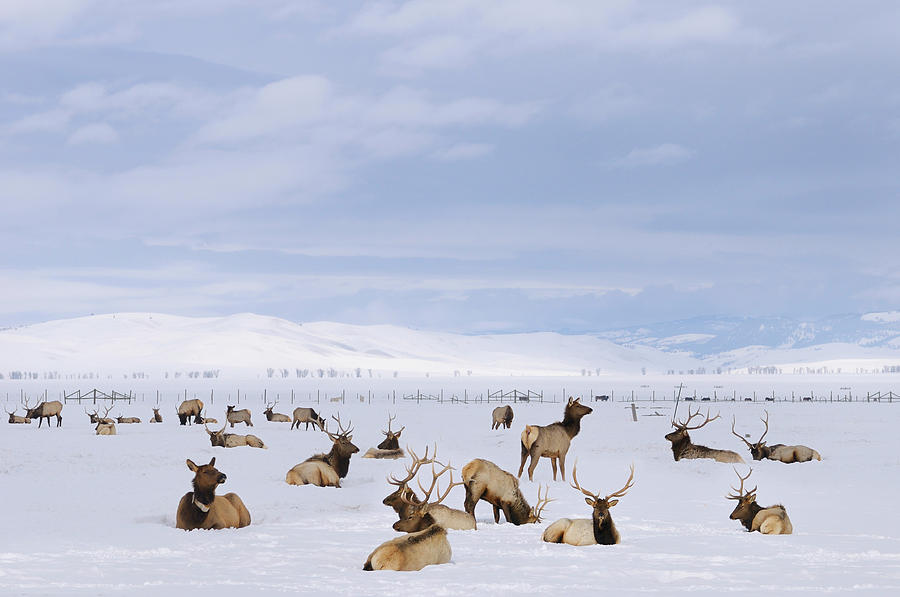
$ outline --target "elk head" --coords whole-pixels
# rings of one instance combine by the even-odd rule
[[[204,421],[204,427],[209,435],[211,444],[212,446],[225,447],[225,430],[227,423],[223,426],[221,430],[217,431],[211,431],[208,427]]]
[[[528,523],[539,523],[542,521],[541,517],[544,509],[553,499],[549,498],[549,484],[545,488],[543,499],[541,496],[541,488],[539,484],[538,489],[538,496],[536,504],[532,508],[525,522]]]
[[[704,421],[698,425],[691,426],[690,423],[694,418],[700,415],[699,406],[697,411],[692,413],[689,407],[689,413],[688,418],[684,421],[679,421],[673,418],[671,424],[675,429],[671,432],[665,435],[665,439],[674,444],[689,438],[688,431],[701,428],[710,422],[720,418],[719,413],[714,417],[710,418],[708,411]]]
[[[405,467],[407,474],[405,478],[399,479],[392,474],[387,479],[390,484],[396,486],[396,490],[384,498],[383,504],[393,508],[399,514],[403,517],[406,517],[401,513],[409,511],[408,502],[418,504],[420,501],[413,491],[407,485],[417,474],[422,465],[426,464],[430,464],[435,461],[437,449],[435,445],[435,452],[430,459],[427,446],[423,457],[419,458],[412,449],[407,446],[407,450],[412,461],[410,465]]]
[[[580,420],[582,417],[592,413],[592,408],[580,403],[581,398],[574,399],[570,397],[564,412],[564,419],[573,419]]]
[[[463,485],[462,481],[453,483],[452,467],[448,463],[438,473],[435,469],[435,464],[433,460],[431,464],[432,480],[431,484],[427,490],[422,486],[421,481],[417,479],[417,483],[424,497],[417,503],[404,494],[400,494],[400,499],[408,508],[408,517],[400,520],[391,525],[394,530],[408,533],[420,531],[436,523],[434,519],[429,513],[429,507],[439,504],[446,498],[454,487]],[[441,493],[438,483],[439,478],[450,470],[449,483],[445,491]],[[432,494],[437,487],[437,499],[431,501]]]
[[[386,431],[382,429],[382,433],[387,437],[377,446],[378,449],[391,450],[399,449],[399,438],[405,427],[404,425],[399,431],[391,431],[391,422],[396,418],[396,415],[392,417],[389,414],[388,428]]]
[[[274,407],[277,405],[278,401],[276,399],[276,402],[270,405],[266,402],[266,407],[263,412],[267,419],[271,419],[272,415],[274,414],[273,411]]]
[[[331,416],[338,423],[338,433],[334,434],[327,431],[324,431],[334,443],[334,449],[340,458],[348,458],[353,454],[359,452],[359,448],[352,443],[352,422],[345,430],[338,414],[338,417]]]
[[[585,502],[593,508],[593,517],[598,526],[602,527],[604,522],[611,521],[609,510],[619,502],[619,498],[624,496],[633,485],[634,469],[633,463],[630,468],[630,475],[623,488],[606,496],[601,498],[598,493],[593,493],[581,487],[577,479],[577,459],[572,472],[573,482],[572,487],[580,491],[586,496]]]
[[[750,490],[744,491],[744,483],[752,473],[752,467],[744,478],[734,469],[740,480],[740,487],[736,489],[732,487],[733,493],[726,495],[726,499],[736,500],[738,503],[729,518],[733,520],[751,520],[759,508],[756,504],[756,496],[757,486]]]
[[[15,423],[15,417],[16,417],[15,413],[15,409],[12,411],[7,411],[4,406],[4,408],[5,412],[9,415],[9,419],[8,420],[9,423]]]
[[[187,467],[196,474],[192,482],[194,490],[193,502],[202,512],[208,512],[210,507],[215,499],[214,494],[215,488],[219,485],[225,483],[227,476],[214,468],[216,457],[213,457],[208,464],[198,466],[191,459],[186,460]]]
[[[37,401],[34,406],[29,405],[28,402],[25,398],[20,399],[25,412],[25,418],[36,418],[39,414],[37,411],[41,403]]]
[[[95,424],[99,423],[98,422],[98,411],[95,409],[92,413],[87,411],[87,409],[84,409],[84,413],[88,415],[90,419],[90,423]]]
[[[768,413],[766,409],[766,415],[765,419],[760,419],[764,422],[765,430],[756,443],[750,443],[742,436],[735,431],[735,420],[733,416],[732,433],[744,442],[750,450],[753,460],[761,460],[768,457],[770,449],[763,440],[768,432]]]

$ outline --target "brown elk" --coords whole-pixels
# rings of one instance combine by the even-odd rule
[[[510,429],[513,419],[513,411],[510,405],[496,407],[492,412],[492,430],[497,429],[503,426],[507,429]]]
[[[113,408],[111,406],[107,408],[106,407],[103,415],[99,415],[97,408],[92,412],[88,412],[87,409],[84,409],[85,414],[89,415],[90,422],[95,425],[99,423],[114,423],[113,419],[108,418],[109,411]]]
[[[740,480],[740,489],[732,488],[735,493],[727,495],[726,499],[737,500],[738,504],[730,515],[730,519],[739,520],[749,532],[758,531],[763,534],[792,534],[792,525],[784,507],[780,504],[764,508],[758,505],[756,501],[756,485],[752,490],[744,491],[744,483],[752,473],[752,468],[744,478],[734,469]]]
[[[448,463],[438,472],[434,469],[435,462],[433,458],[431,464],[432,480],[431,484],[427,490],[421,485],[421,481],[417,480],[420,489],[423,493],[423,498],[414,500],[405,493],[401,493],[400,499],[408,508],[406,513],[407,517],[397,521],[393,525],[394,530],[410,533],[422,531],[431,526],[436,524],[445,529],[462,530],[473,530],[477,528],[476,522],[473,514],[447,507],[441,503],[449,494],[454,487],[462,485],[462,482],[453,482],[452,468]],[[438,483],[440,477],[450,470],[449,482],[445,491],[441,493]],[[411,479],[408,477],[404,480],[389,478],[390,483],[400,486],[406,486]],[[432,492],[437,488],[437,498],[431,502]]]
[[[297,485],[313,484],[322,487],[328,486],[340,487],[340,480],[347,475],[352,454],[356,453],[360,450],[352,442],[352,422],[345,430],[339,417],[331,417],[338,423],[338,433],[334,434],[325,431],[334,444],[328,454],[316,454],[292,468],[287,472],[285,480],[288,484]]]
[[[190,400],[184,400],[177,409],[180,425],[190,424],[191,420],[195,423],[200,424],[204,424],[201,415],[204,405],[201,399],[192,399]]]
[[[526,461],[530,455],[531,462],[528,468],[529,481],[533,480],[533,473],[541,457],[546,457],[550,459],[553,472],[553,479],[556,480],[557,464],[558,459],[562,477],[565,481],[565,457],[569,449],[571,441],[580,431],[581,419],[592,412],[592,408],[581,404],[579,398],[574,400],[570,397],[564,411],[563,421],[544,426],[538,426],[526,425],[521,436],[521,462],[517,477],[521,477]]]
[[[291,418],[284,414],[278,413],[273,412],[274,407],[278,404],[277,400],[274,404],[270,405],[267,402],[266,409],[263,411],[265,416],[269,422],[291,422]]]
[[[138,417],[125,417],[119,414],[116,418],[116,422],[120,424],[130,424],[141,423],[141,419]]]
[[[517,525],[541,522],[542,511],[551,500],[548,496],[549,487],[545,490],[545,494],[542,499],[539,485],[538,490],[538,499],[535,507],[531,507],[520,490],[518,479],[513,475],[503,470],[492,462],[482,459],[474,459],[462,468],[462,479],[466,494],[464,505],[465,511],[473,515],[478,501],[483,499],[492,505],[495,523],[499,523],[501,510],[508,522]]]
[[[15,415],[15,409],[12,411],[5,411],[9,416],[8,423],[13,424],[30,424],[31,420],[30,418]]]
[[[244,435],[225,433],[226,424],[218,431],[211,431],[204,422],[204,426],[209,436],[212,447],[221,447],[230,448],[244,446],[267,449],[262,440],[256,436],[251,434]]]
[[[743,459],[735,451],[715,449],[700,445],[692,444],[688,431],[702,428],[710,422],[718,419],[720,415],[710,418],[708,411],[703,422],[698,425],[690,426],[691,420],[700,414],[699,409],[692,414],[689,407],[689,415],[686,421],[677,421],[673,418],[671,423],[675,430],[665,435],[665,439],[671,442],[671,448],[676,462],[682,459],[696,459],[707,458],[726,463],[744,463]]]
[[[63,406],[62,402],[56,401],[46,402],[46,401],[38,403],[35,407],[31,407],[23,399],[23,405],[26,411],[25,418],[30,419],[39,419],[39,429],[45,417],[48,422],[48,429],[50,426],[50,417],[56,416],[56,427],[62,426],[62,418],[61,413]]]
[[[251,413],[248,409],[234,410],[235,406],[229,405],[227,406],[226,419],[228,424],[233,428],[235,424],[243,422],[248,426],[253,426],[251,419]]]
[[[305,430],[308,430],[310,424],[318,428],[322,431],[326,431],[326,422],[314,409],[306,407],[299,407],[294,409],[293,414],[293,419],[291,429],[297,428],[298,430],[301,423],[305,423]]]
[[[769,459],[786,463],[807,462],[813,460],[821,461],[821,456],[816,450],[802,445],[792,445],[776,444],[769,446],[763,441],[768,432],[768,412],[765,411],[766,415],[765,419],[760,419],[764,422],[765,430],[757,442],[751,443],[735,431],[735,421],[733,417],[732,433],[746,444],[750,451],[753,460]]]
[[[153,423],[162,423],[163,419],[161,413],[159,412],[160,408],[153,408],[153,415],[148,422]]]
[[[388,426],[387,430],[381,430],[385,438],[377,447],[368,449],[362,458],[391,459],[397,459],[405,456],[404,452],[399,446],[399,438],[405,427],[404,425],[399,431],[392,431],[391,424],[396,417],[389,415]]]
[[[586,496],[585,502],[593,508],[592,520],[563,518],[556,521],[547,527],[542,536],[543,541],[551,543],[565,543],[570,545],[579,546],[598,544],[605,545],[612,545],[620,543],[620,536],[611,517],[609,510],[619,502],[618,498],[623,497],[633,485],[634,465],[631,466],[630,475],[623,488],[602,498],[596,493],[589,492],[581,487],[577,479],[577,461],[572,473],[573,481],[572,487],[579,490]]]
[[[448,563],[453,555],[447,536],[447,530],[436,523],[423,530],[407,534],[387,541],[378,546],[368,557],[363,567],[365,571],[383,570],[406,571],[417,571],[429,565],[436,565]]]
[[[95,427],[95,435],[117,435],[116,427],[114,422],[110,419],[102,418],[98,418],[97,423]]]
[[[199,417],[195,421],[199,418],[199,423],[204,424],[218,424],[218,419],[211,417],[207,417],[205,407],[201,413]]]
[[[398,515],[400,520],[409,519],[411,509],[410,502],[415,505],[421,502],[413,491],[408,487],[408,483],[415,477],[422,465],[433,463],[436,456],[436,445],[435,447],[435,455],[429,458],[429,449],[427,446],[423,457],[419,458],[411,448],[407,447],[412,463],[411,465],[405,467],[407,472],[407,477],[402,480],[397,479],[392,475],[388,477],[388,482],[398,487],[397,489],[384,498],[382,503],[387,506],[393,508]]]
[[[215,496],[215,490],[218,485],[225,483],[227,477],[215,468],[215,456],[208,464],[199,466],[190,460],[186,460],[187,467],[196,474],[192,482],[193,491],[185,494],[180,500],[176,515],[176,527],[183,530],[204,529],[241,528],[248,526],[251,521],[249,512],[240,497],[234,493],[229,493],[222,496]]]

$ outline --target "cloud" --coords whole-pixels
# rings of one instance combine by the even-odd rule
[[[109,144],[117,142],[119,137],[115,129],[106,123],[95,123],[83,126],[79,128],[69,137],[68,142],[71,145],[94,144]]]
[[[647,166],[668,166],[684,162],[692,158],[696,152],[690,149],[677,144],[669,143],[664,143],[653,147],[633,149],[624,157],[607,162],[609,166],[625,168],[633,168]]]
[[[490,144],[480,143],[458,143],[449,147],[439,150],[434,153],[434,157],[441,161],[449,162],[479,158],[488,155],[494,151],[494,146]]]

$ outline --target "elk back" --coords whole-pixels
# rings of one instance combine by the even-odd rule
[[[382,570],[409,571],[417,571],[429,565],[437,565],[451,562],[452,552],[447,536],[446,530],[438,525],[433,525],[423,530],[392,539],[378,546],[368,557],[363,569],[367,571]]]
[[[312,484],[321,487],[340,487],[340,478],[337,472],[329,465],[326,462],[318,460],[307,460],[295,466],[288,471],[285,479],[287,484],[298,485]]]
[[[563,543],[575,546],[583,546],[596,544],[593,529],[593,521],[590,519],[577,519],[561,518],[548,526],[542,534],[542,540],[551,543]]]

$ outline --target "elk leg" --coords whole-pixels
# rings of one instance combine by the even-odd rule
[[[536,445],[532,445],[530,452],[531,457],[531,461],[528,469],[529,481],[533,481],[533,473],[539,461],[540,457],[540,448],[537,448]]]
[[[562,480],[565,481],[565,461],[566,451],[561,451],[559,454],[560,468]]]
[[[477,493],[473,491],[470,485],[466,484],[465,487],[465,493],[464,508],[465,512],[469,513],[474,515],[474,511],[478,501],[481,497],[481,493]]]
[[[498,507],[499,506],[493,505],[493,512],[494,516],[495,524],[499,524],[500,516],[500,511]]]
[[[507,522],[512,522],[511,516],[508,503],[504,502],[502,505],[504,516]],[[495,522],[499,523],[499,516],[498,513],[495,517]]]
[[[550,457],[551,464],[553,473],[553,479],[555,482],[557,475],[557,458],[555,457]]]
[[[520,467],[518,471],[517,478],[521,478],[529,452],[524,443],[521,443],[521,460]]]

